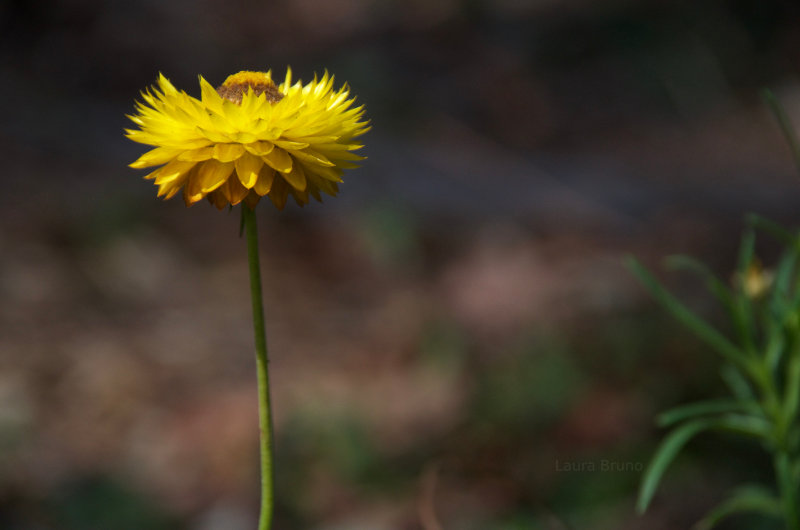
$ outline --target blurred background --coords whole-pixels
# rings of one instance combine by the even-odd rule
[[[662,274],[661,258],[673,253],[692,253],[729,278],[745,214],[752,211],[794,227],[800,222],[800,180],[779,129],[758,94],[769,86],[800,124],[800,8],[790,0],[364,0],[190,1],[4,0],[0,5],[0,363],[0,529],[134,529],[245,530],[255,528],[258,504],[256,392],[245,247],[238,235],[239,213],[156,199],[153,185],[128,166],[145,148],[122,137],[136,98],[162,71],[177,87],[199,97],[198,73],[215,85],[241,69],[284,71],[287,65],[305,82],[326,69],[350,85],[371,121],[362,169],[347,173],[339,198],[278,212],[266,201],[259,208],[277,440],[277,524],[280,530],[686,529],[744,479],[770,479],[769,461],[756,447],[710,435],[694,441],[669,471],[650,512],[637,517],[633,505],[641,472],[662,434],[653,424],[654,414],[671,406],[724,393],[715,358],[649,299],[621,262],[626,253],[636,254],[700,312],[716,315],[711,299],[684,276]]]

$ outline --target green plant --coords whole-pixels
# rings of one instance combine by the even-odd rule
[[[628,265],[654,298],[720,356],[723,362],[722,375],[730,390],[730,397],[688,404],[666,412],[658,416],[658,425],[672,429],[661,443],[644,473],[637,505],[640,513],[647,509],[666,469],[686,444],[695,436],[706,431],[723,431],[755,440],[771,455],[774,467],[775,489],[753,484],[742,486],[697,524],[697,528],[709,529],[726,517],[741,512],[754,512],[782,520],[788,530],[800,530],[800,497],[797,490],[800,477],[800,291],[800,232],[792,233],[772,222],[756,216],[749,216],[741,244],[735,276],[731,285],[717,277],[701,262],[685,256],[672,257],[668,262],[671,267],[696,272],[724,308],[731,322],[732,336],[727,336],[692,311],[659,283],[651,273],[633,258],[628,258]],[[765,232],[777,238],[785,247],[773,273],[762,271],[754,251],[757,232]]]

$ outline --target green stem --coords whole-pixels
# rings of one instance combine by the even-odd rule
[[[774,456],[775,469],[784,518],[787,530],[800,530],[800,516],[797,505],[798,499],[797,485],[795,482],[792,471],[791,460],[789,456],[786,452],[780,451]]]
[[[786,530],[800,530],[800,513],[798,509],[798,486],[794,477],[794,461],[790,452],[790,441],[788,437],[796,406],[793,401],[797,399],[793,373],[798,370],[796,366],[797,350],[792,349],[792,358],[787,369],[787,380],[783,401],[780,395],[774,372],[771,368],[769,359],[764,355],[761,363],[755,365],[754,378],[761,389],[763,397],[763,411],[765,416],[772,419],[773,427],[771,450],[773,454],[775,473]]]
[[[273,505],[273,441],[268,372],[268,361],[260,271],[256,218],[254,210],[243,203],[242,213],[247,243],[255,343],[258,387],[260,434],[261,480],[261,507],[258,530],[268,530],[272,527]]]

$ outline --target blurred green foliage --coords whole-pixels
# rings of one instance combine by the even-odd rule
[[[62,530],[103,530],[107,529],[126,530],[173,530],[180,527],[176,521],[159,510],[153,500],[131,490],[122,482],[111,477],[99,475],[72,481],[62,485],[48,502],[51,506],[49,510],[54,524],[51,528]]]
[[[700,276],[728,314],[732,325],[732,336],[728,337],[693,312],[666,289],[638,262],[630,259],[631,268],[651,294],[679,321],[696,334],[723,362],[723,377],[729,385],[731,396],[688,404],[661,414],[658,419],[660,426],[671,429],[657,450],[644,475],[637,506],[640,512],[646,510],[666,469],[692,438],[707,431],[729,432],[756,441],[772,456],[778,494],[759,484],[750,484],[740,487],[698,523],[698,528],[710,529],[729,516],[744,512],[757,513],[782,520],[787,530],[800,530],[800,517],[798,513],[800,472],[800,313],[800,274],[797,269],[800,258],[800,234],[794,234],[773,223],[751,215],[741,245],[733,286],[729,287],[701,262],[684,256],[674,257],[669,261],[674,267],[691,270]],[[764,271],[755,256],[756,227],[773,236],[786,246],[774,270]]]

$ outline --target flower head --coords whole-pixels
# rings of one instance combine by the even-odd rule
[[[201,98],[197,99],[175,88],[163,75],[159,75],[157,85],[141,93],[145,103],[136,102],[136,114],[129,117],[139,128],[126,130],[126,136],[134,141],[155,147],[129,165],[134,168],[161,166],[146,176],[158,185],[158,195],[170,199],[182,189],[186,206],[206,198],[220,209],[245,201],[251,208],[265,195],[281,210],[290,194],[301,207],[309,201],[309,195],[321,202],[321,191],[335,197],[343,169],[357,167],[355,162],[364,158],[352,152],[363,146],[355,139],[370,128],[363,118],[363,106],[354,107],[347,86],[334,90],[334,78],[327,74],[304,85],[299,81],[292,84],[290,68],[283,83],[275,85],[270,73],[244,71],[230,76],[217,90],[200,76]]]
[[[747,269],[740,280],[744,293],[749,297],[754,299],[759,298],[766,294],[772,286],[774,279],[774,272],[764,269],[759,260],[754,260]]]

